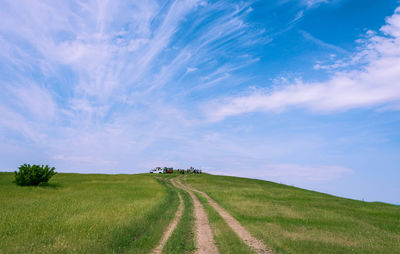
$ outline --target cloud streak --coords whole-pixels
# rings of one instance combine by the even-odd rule
[[[387,19],[387,24],[380,29],[380,33],[368,32],[366,39],[360,41],[360,50],[351,57],[332,64],[330,68],[334,72],[327,80],[319,82],[305,82],[300,79],[291,84],[279,86],[275,88],[266,90],[258,90],[247,95],[224,98],[211,102],[205,109],[205,114],[210,121],[219,121],[231,116],[252,112],[279,112],[297,108],[303,108],[314,112],[325,113],[350,110],[360,108],[390,107],[390,105],[398,105],[400,98],[400,87],[399,83],[400,77],[400,8],[396,8],[395,14]],[[349,68],[346,70],[334,70],[344,65]]]
[[[0,15],[3,21],[0,25],[0,70],[2,74],[0,80],[0,109],[2,115],[0,131],[7,133],[6,142],[14,143],[17,137],[21,145],[30,143],[65,168],[79,167],[81,162],[85,168],[108,167],[113,166],[122,168],[140,157],[147,166],[155,157],[142,158],[143,154],[150,148],[165,139],[175,141],[189,142],[193,134],[187,128],[197,121],[192,115],[193,102],[187,97],[199,90],[206,90],[236,79],[235,72],[258,61],[247,49],[263,40],[263,30],[252,26],[245,21],[251,10],[250,3],[235,3],[225,2],[209,3],[205,1],[186,0],[165,2],[151,1],[129,3],[122,1],[50,1],[30,2],[3,1]],[[97,157],[107,163],[95,163]]]

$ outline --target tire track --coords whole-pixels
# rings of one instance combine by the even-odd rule
[[[169,225],[165,232],[164,232],[160,242],[158,246],[149,253],[151,254],[161,254],[164,247],[167,241],[175,229],[181,217],[183,212],[184,204],[181,196],[179,192],[178,194],[179,199],[179,203],[180,201],[178,209],[173,220]]]
[[[197,249],[196,254],[217,254],[219,253],[214,241],[212,232],[208,221],[208,217],[203,207],[200,202],[190,189],[189,189],[184,185],[179,182],[177,182],[173,179],[171,179],[172,184],[176,187],[182,189],[187,192],[188,192],[192,199],[193,200],[195,216],[196,234],[196,241]]]
[[[273,254],[273,252],[265,246],[265,244],[261,241],[252,236],[249,231],[248,231],[232,216],[224,209],[217,203],[212,199],[205,193],[191,187],[190,189],[199,193],[208,200],[211,205],[219,214],[226,222],[232,229],[245,243],[247,245],[253,249],[256,253],[263,254]],[[189,191],[189,188],[182,183],[180,183],[181,185],[186,187]]]

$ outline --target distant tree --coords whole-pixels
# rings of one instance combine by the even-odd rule
[[[44,166],[45,165],[36,165],[24,164],[19,167],[19,171],[15,171],[15,183],[18,185],[25,186],[38,185],[41,183],[47,183],[50,179],[50,178],[56,174],[55,169],[55,167],[50,168],[48,165]]]

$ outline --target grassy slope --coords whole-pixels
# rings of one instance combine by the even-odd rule
[[[44,187],[20,187],[11,183],[13,175],[9,173],[0,173],[0,247],[1,253],[67,253],[75,252],[90,253],[145,253],[156,245],[174,213],[178,204],[175,190],[163,184],[159,184],[156,180],[143,175],[93,175],[57,174],[50,182],[50,186]]]
[[[400,245],[400,207],[381,203],[370,203],[346,199],[265,181],[232,177],[207,175],[185,175],[186,182],[207,193],[222,206],[227,210],[258,238],[263,240],[269,246],[273,247],[278,253],[399,253]]]
[[[96,253],[146,253],[156,246],[164,230],[174,215],[178,205],[177,190],[164,180],[177,175],[158,176],[159,180],[143,175],[92,175],[58,174],[51,181],[51,185],[46,187],[20,187],[11,183],[13,175],[9,173],[0,173],[0,253],[69,253],[73,252]],[[340,198],[265,181],[203,174],[204,175],[184,175],[187,182],[206,192],[224,207],[258,238],[262,239],[279,253],[396,253],[400,247],[400,207],[379,203],[369,203]],[[193,214],[193,205],[187,193],[181,192],[186,206],[182,218],[164,249],[163,253],[189,253],[194,251]],[[225,252],[233,249],[239,253],[248,252],[218,214],[200,197],[209,215],[209,219],[220,251]]]

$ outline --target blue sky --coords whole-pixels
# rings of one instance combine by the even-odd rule
[[[184,168],[194,166],[209,172],[264,179],[357,199],[400,203],[400,68],[400,2],[393,0],[288,0],[266,1],[210,1],[192,0],[170,1],[22,1],[0,0],[0,169],[13,172],[22,162],[52,164],[61,172],[138,173],[162,165]]]

